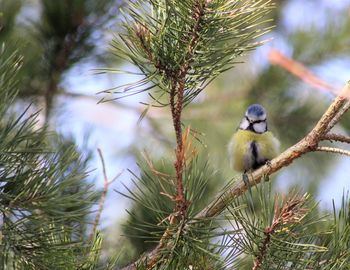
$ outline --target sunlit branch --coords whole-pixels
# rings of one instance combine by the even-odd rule
[[[320,146],[316,148],[315,151],[325,152],[341,154],[341,155],[345,155],[350,157],[350,151],[338,148],[322,146]]]

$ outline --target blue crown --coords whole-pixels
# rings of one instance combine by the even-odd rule
[[[259,117],[265,114],[266,113],[264,107],[259,104],[253,104],[249,106],[247,110],[247,114],[250,115],[257,115],[255,116]]]

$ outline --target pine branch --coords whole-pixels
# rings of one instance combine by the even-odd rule
[[[93,42],[93,34],[96,29],[110,19],[112,15],[105,11],[114,5],[120,6],[113,0],[106,0],[95,3],[89,3],[85,1],[80,1],[74,0],[66,2],[58,2],[47,0],[41,0],[41,16],[38,22],[37,28],[39,29],[38,33],[35,37],[38,41],[44,53],[43,63],[45,67],[38,76],[42,76],[45,80],[45,84],[39,89],[32,89],[34,93],[39,96],[43,96],[45,103],[45,123],[48,122],[52,109],[55,97],[59,89],[59,84],[65,71],[66,71],[75,63],[81,60],[92,53],[96,46]],[[26,95],[28,91],[24,91]]]
[[[176,199],[177,203],[175,209],[176,212],[180,211],[182,216],[186,216],[187,204],[183,188],[183,167],[185,162],[184,157],[184,143],[185,137],[182,136],[181,115],[182,115],[185,84],[186,79],[195,48],[199,38],[199,33],[201,29],[201,23],[207,5],[201,0],[196,0],[192,10],[192,16],[194,19],[194,26],[186,38],[190,41],[182,64],[176,73],[176,77],[171,78],[172,85],[170,93],[170,102],[171,110],[177,143],[175,167],[176,171],[177,192]]]
[[[151,6],[157,11],[150,15],[140,15],[135,7],[143,8],[135,4],[131,10],[135,21],[134,26],[126,26],[128,33],[119,37],[121,41],[115,40],[113,46],[115,50],[115,54],[137,65],[146,77],[132,85],[126,85],[122,94],[132,94],[147,91],[157,86],[162,90],[164,94],[168,94],[177,143],[175,167],[176,173],[176,191],[174,212],[169,218],[170,227],[166,229],[156,248],[125,269],[134,269],[141,264],[149,270],[167,258],[167,250],[173,250],[176,243],[169,241],[172,235],[181,236],[181,231],[190,225],[185,223],[187,204],[183,188],[184,146],[181,122],[182,111],[185,105],[202,91],[207,83],[219,74],[232,67],[234,58],[245,50],[251,49],[258,46],[244,43],[257,33],[243,34],[244,38],[238,41],[233,50],[226,50],[224,46],[218,44],[217,39],[230,40],[233,31],[242,31],[238,25],[244,21],[244,17],[236,17],[249,12],[255,8],[249,9],[249,4],[240,8],[230,6],[233,2],[223,7],[221,1],[210,1],[196,0],[180,2],[179,7],[174,7],[172,0],[166,3],[170,6],[163,7],[161,3],[151,1]],[[312,131],[299,142],[274,159],[268,164],[253,172],[249,177],[249,186],[257,185],[263,177],[272,174],[306,153],[315,151],[323,137],[339,120],[349,107],[349,102],[346,97],[350,91],[350,83],[345,86],[343,93],[339,95],[324,114]],[[247,189],[247,185],[240,180],[220,194],[217,198],[198,214],[190,224],[219,215],[234,199],[242,195]],[[313,79],[312,74],[308,74],[309,82],[333,89]],[[252,12],[252,17],[247,16],[247,24],[251,23],[256,13]],[[205,19],[207,24],[203,24],[204,32],[200,21]],[[215,7],[222,7],[221,11],[217,13]],[[257,16],[263,14],[260,9]],[[271,7],[267,4],[262,9]],[[212,8],[206,10],[207,5]],[[214,32],[219,37],[214,37]],[[224,10],[229,7],[229,11]]]
[[[252,270],[260,269],[264,262],[265,256],[267,255],[269,246],[271,241],[271,238],[275,233],[277,229],[287,225],[288,224],[298,223],[300,221],[307,211],[307,210],[302,208],[305,202],[305,197],[294,195],[285,202],[284,202],[282,207],[280,209],[276,203],[275,207],[274,216],[271,225],[266,227],[264,231],[265,237],[259,249],[259,253],[256,256]]]
[[[185,162],[185,146],[189,131],[183,135],[182,132],[181,117],[184,104],[184,93],[186,85],[186,78],[189,72],[190,64],[193,60],[194,51],[198,42],[201,29],[201,25],[206,8],[206,2],[201,0],[196,0],[193,5],[191,16],[193,20],[193,25],[190,30],[182,39],[184,43],[188,43],[186,50],[185,55],[178,68],[174,69],[170,72],[168,68],[164,67],[159,61],[155,61],[152,53],[146,44],[146,43],[149,38],[149,31],[142,26],[137,25],[136,34],[139,39],[141,46],[150,62],[153,62],[155,66],[160,72],[164,72],[170,82],[170,87],[169,100],[177,144],[176,151],[176,159],[174,165],[176,173],[176,189],[174,213],[170,217],[170,225],[173,225],[186,218],[188,205],[185,194],[183,184],[183,173]],[[162,236],[156,249],[155,255],[150,258],[146,264],[148,268],[152,268],[158,261],[161,257],[161,251],[166,245],[168,240],[173,233],[171,229],[168,228]],[[181,226],[180,228],[179,235],[181,234]]]
[[[126,96],[153,90],[158,87],[159,98],[150,93],[150,97],[163,106],[168,105],[159,100],[165,95],[170,95],[171,91],[183,88],[184,90],[169,97],[169,104],[182,100],[181,106],[185,106],[192,100],[217,76],[233,67],[237,63],[235,59],[248,51],[260,46],[264,41],[254,42],[257,38],[269,31],[269,27],[264,28],[260,26],[270,21],[263,18],[274,6],[271,1],[251,0],[239,1],[226,1],[220,0],[210,1],[202,0],[166,1],[147,1],[139,0],[129,4],[129,16],[123,26],[126,32],[115,37],[112,43],[113,53],[117,56],[128,61],[137,66],[144,75],[144,79],[128,85],[118,87],[104,92],[109,93],[115,93]],[[181,136],[177,135],[177,139],[180,144]],[[173,116],[178,113],[173,109]],[[104,70],[108,73],[112,70]]]
[[[325,152],[331,153],[335,153],[348,156],[350,157],[350,151],[342,149],[331,147],[322,146],[318,146],[314,151]]]
[[[346,143],[350,144],[350,137],[338,134],[333,133],[329,133],[323,136],[323,140],[328,140],[332,142],[335,141]]]
[[[0,93],[2,97],[0,108],[1,127],[0,132],[0,161],[1,165],[0,182],[0,213],[3,218],[0,227],[1,240],[0,251],[0,269],[11,268],[18,269],[77,268],[81,269],[80,264],[85,258],[86,250],[90,243],[82,243],[84,238],[83,232],[86,218],[97,198],[97,194],[93,190],[93,186],[85,182],[87,159],[83,159],[76,150],[75,145],[70,142],[48,134],[45,130],[37,127],[39,112],[29,115],[28,108],[18,115],[10,108],[18,92],[18,74],[22,58],[9,50],[3,45],[0,51]]]
[[[347,112],[350,107],[350,102],[348,101],[343,107],[339,109],[339,110],[332,120],[329,122],[328,127],[328,131],[334,127],[339,121],[342,116]],[[350,100],[350,96],[349,92],[340,92],[339,96],[344,98],[348,100]]]
[[[250,186],[254,186],[260,183],[261,179],[265,176],[268,176],[293,162],[296,159],[305,154],[316,150],[320,141],[327,134],[334,119],[339,120],[341,116],[345,113],[350,103],[344,96],[350,93],[350,80],[345,86],[343,90],[326,111],[313,129],[302,139],[297,143],[286,150],[268,164],[261,167],[248,176]],[[247,186],[242,181],[238,180],[232,187],[220,194],[204,209],[197,215],[197,219],[212,217],[221,213],[232,200],[240,196],[247,190]]]

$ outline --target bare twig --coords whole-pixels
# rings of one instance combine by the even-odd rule
[[[326,152],[335,153],[345,155],[350,157],[350,151],[338,148],[322,146],[318,146],[315,150],[315,151]]]
[[[332,142],[332,141],[336,141],[350,144],[350,137],[339,134],[331,133],[327,133],[329,134],[324,135],[322,139],[324,140],[328,140]]]
[[[339,121],[342,116],[350,107],[350,93],[344,93],[342,92],[338,95],[343,96],[347,99],[347,101],[341,109],[340,108],[338,112],[335,116],[329,123],[328,126],[328,131],[332,129]]]
[[[104,185],[103,190],[101,195],[97,212],[93,226],[92,231],[90,235],[90,240],[92,240],[97,230],[97,226],[99,225],[101,216],[104,206],[107,194],[109,187],[122,173],[122,172],[116,175],[113,179],[109,181],[107,174],[106,169],[104,158],[102,152],[102,150],[98,148],[97,150],[101,161],[104,180]]]

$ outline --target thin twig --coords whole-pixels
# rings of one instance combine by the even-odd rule
[[[349,96],[350,98],[350,93],[344,93],[344,97],[348,100],[347,101],[341,109],[339,109],[339,110],[335,117],[329,122],[328,127],[328,131],[332,129],[339,121],[343,114],[344,115],[350,107],[350,103]],[[343,93],[339,94],[342,95],[343,95]]]
[[[97,230],[97,226],[99,225],[101,216],[104,206],[108,191],[110,184],[111,184],[123,173],[121,172],[117,174],[110,182],[107,175],[105,163],[102,151],[99,147],[97,150],[101,161],[104,180],[104,184],[102,192],[100,199],[98,208],[94,223],[93,222],[93,227],[92,231],[90,235],[90,240],[92,240],[95,235]]]
[[[345,155],[350,157],[350,151],[338,148],[322,146],[320,146],[316,148],[315,151],[326,152],[335,153]]]
[[[329,133],[325,135],[322,138],[322,140],[336,141],[350,144],[350,138],[349,136],[345,136],[340,134],[331,133]]]

